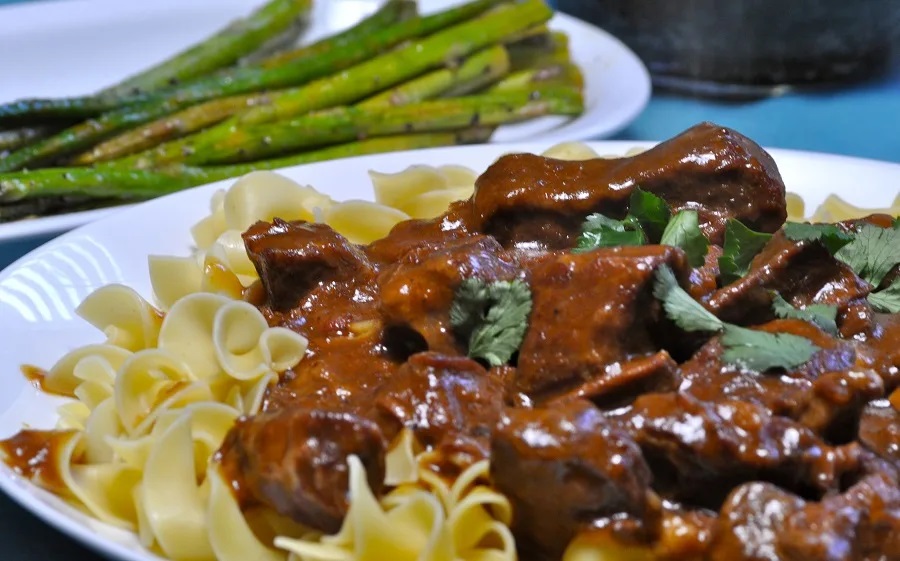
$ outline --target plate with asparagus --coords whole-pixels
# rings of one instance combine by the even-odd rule
[[[0,9],[0,52],[17,54],[0,58],[0,75],[15,77],[0,83],[0,242],[66,231],[121,206],[259,169],[274,169],[341,157],[460,144],[530,140],[554,141],[604,138],[624,127],[640,113],[650,97],[650,81],[645,67],[627,47],[604,31],[551,9],[545,0],[167,0],[151,3],[119,2],[115,0],[66,0]]]

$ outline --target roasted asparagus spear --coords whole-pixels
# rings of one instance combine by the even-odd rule
[[[206,167],[195,167],[176,165],[154,170],[132,170],[109,167],[100,169],[80,167],[72,168],[55,168],[0,174],[0,222],[8,215],[12,220],[26,214],[39,213],[42,206],[63,197],[92,197],[101,200],[108,197],[114,197],[124,201],[142,200],[174,192],[189,187],[217,180],[236,177],[257,169],[272,169],[324,160],[368,154],[442,146],[487,140],[491,129],[475,128],[458,131],[401,135],[363,140],[275,159],[237,165]]]

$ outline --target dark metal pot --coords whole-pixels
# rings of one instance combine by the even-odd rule
[[[900,0],[555,0],[558,9],[600,26],[630,46],[647,64],[657,86],[694,93],[728,97],[773,94],[790,87],[842,83],[872,76],[885,70],[900,36]]]

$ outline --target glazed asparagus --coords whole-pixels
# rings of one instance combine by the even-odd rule
[[[89,151],[72,160],[72,165],[87,165],[123,157],[214,124],[243,109],[272,101],[270,95],[262,93],[254,95],[218,99],[191,107],[164,118],[131,130],[95,146]],[[359,106],[372,107],[383,105],[401,105],[433,98],[442,95],[461,95],[474,91],[506,74],[509,69],[509,56],[504,47],[499,45],[474,54],[457,67],[437,70],[383,92],[362,102]]]
[[[472,20],[446,29],[331,76],[314,81],[304,86],[273,93],[271,103],[253,108],[218,125],[177,141],[170,142],[151,150],[108,164],[131,165],[151,167],[160,161],[170,162],[179,160],[192,151],[192,144],[223,142],[245,126],[286,119],[319,109],[353,103],[386,88],[417,76],[427,70],[445,65],[482,48],[500,42],[506,37],[545,21],[553,14],[542,0],[525,0],[521,2],[501,5]]]
[[[52,160],[87,148],[117,132],[160,118],[186,106],[190,103],[175,97],[161,101],[150,101],[113,111],[65,130],[55,136],[12,153],[0,160],[0,173],[13,171]],[[402,58],[398,61],[396,53],[409,53],[409,47],[380,56],[332,77],[310,83],[308,88],[300,88],[271,94],[273,100],[285,95],[294,100],[299,96],[307,96],[307,111],[354,101],[380,89],[416,75],[427,68],[416,67],[408,70],[390,83],[383,83],[378,71],[382,63],[388,68],[404,63]],[[426,17],[405,21],[384,30],[379,36],[390,34],[393,39],[427,32],[476,13],[482,13],[499,0],[477,0],[470,3]],[[334,53],[345,51],[336,49],[331,56],[315,57],[306,66],[295,63],[286,66],[304,66],[312,76],[334,70],[328,63],[334,61]],[[528,4],[524,4],[510,11],[511,15],[518,13],[528,16],[538,12],[546,20],[549,10],[540,0],[529,0]],[[504,29],[485,15],[468,23],[480,25],[485,17],[484,25],[468,26],[464,24],[451,27],[447,30],[461,29],[471,34],[479,34],[482,27]],[[432,47],[428,54],[434,58],[434,52],[448,56],[455,54],[450,43],[439,50]],[[365,57],[369,50],[361,49],[358,54]],[[395,31],[401,25],[405,29],[402,34]],[[366,72],[352,71],[363,66]],[[515,29],[528,26],[506,25]],[[460,53],[461,57],[476,48]],[[440,36],[440,32],[428,38]],[[366,78],[365,82],[353,83]]]
[[[275,34],[282,32],[308,13],[313,0],[271,0],[247,17],[237,21],[203,41],[165,61],[99,94],[74,98],[52,99],[26,99],[0,105],[0,125],[32,124],[52,120],[92,117],[102,112],[117,108],[129,102],[145,101],[150,91],[203,75],[233,63],[246,54],[252,52]]]
[[[490,128],[475,128],[449,132],[400,135],[363,140],[275,159],[245,164],[202,168],[178,165],[152,170],[130,170],[118,168],[55,168],[0,174],[0,222],[6,216],[20,216],[40,211],[41,207],[61,197],[115,197],[124,201],[147,199],[216,180],[239,176],[257,169],[271,169],[337,158],[402,150],[407,150],[483,141],[490,136]],[[27,204],[34,204],[30,211]]]
[[[410,39],[423,36],[478,15],[493,6],[508,0],[475,0],[466,4],[427,16],[408,19],[386,27],[363,26],[370,32],[351,36],[352,40],[332,41],[325,39],[326,46],[314,45],[301,54],[277,63],[236,68],[229,71],[199,78],[176,88],[148,94],[144,93],[122,96],[106,95],[64,99],[23,100],[0,106],[0,125],[4,125],[56,118],[87,118],[103,112],[121,110],[135,104],[157,104],[160,109],[154,112],[154,118],[162,116],[189,104],[216,98],[298,85],[339,71]],[[406,12],[402,4],[396,4],[396,10],[388,13],[398,17]]]
[[[341,107],[305,115],[295,119],[257,125],[246,125],[233,129],[228,136],[198,137],[174,151],[155,151],[137,161],[137,167],[146,169],[183,162],[193,165],[255,160],[290,151],[355,139],[411,132],[449,130],[474,126],[493,126],[549,114],[574,115],[583,111],[583,101],[579,89],[570,87],[553,87],[544,89],[528,89],[429,101],[398,107]]]

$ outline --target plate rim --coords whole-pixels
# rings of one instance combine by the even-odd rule
[[[52,531],[61,532],[85,547],[114,559],[133,560],[161,559],[156,553],[112,540],[108,534],[117,532],[130,533],[102,523],[91,518],[91,522],[103,525],[104,533],[96,532],[61,508],[53,507],[53,501],[65,506],[61,500],[14,473],[4,465],[0,467],[0,490],[19,506],[33,514]],[[100,231],[114,218],[112,214],[145,213],[152,206],[170,204],[174,200],[202,190],[212,191],[233,183],[236,179],[226,179],[161,197],[125,208],[117,208],[111,215],[81,226],[59,236],[22,256],[0,272],[0,281],[5,280],[27,262],[41,259],[43,254],[49,254],[57,247],[92,230]],[[777,161],[784,158],[805,162],[809,165],[824,162],[828,165],[874,167],[900,179],[900,163],[811,151],[771,148],[765,148]],[[510,152],[537,152],[546,148],[551,144],[540,141],[523,143],[470,145],[455,147],[440,147],[391,153],[391,157],[415,163],[415,157],[426,153],[430,155],[447,154],[447,159],[453,159],[453,152],[473,152],[477,150],[492,150],[491,158]],[[376,154],[294,166],[273,171],[287,171],[293,173],[311,166],[320,166],[340,168],[376,160],[385,154]],[[593,141],[585,143],[599,153],[616,153],[632,147],[645,147],[655,145],[657,141]],[[41,496],[52,497],[51,502],[41,500]],[[189,242],[189,232],[184,232],[184,239]]]

